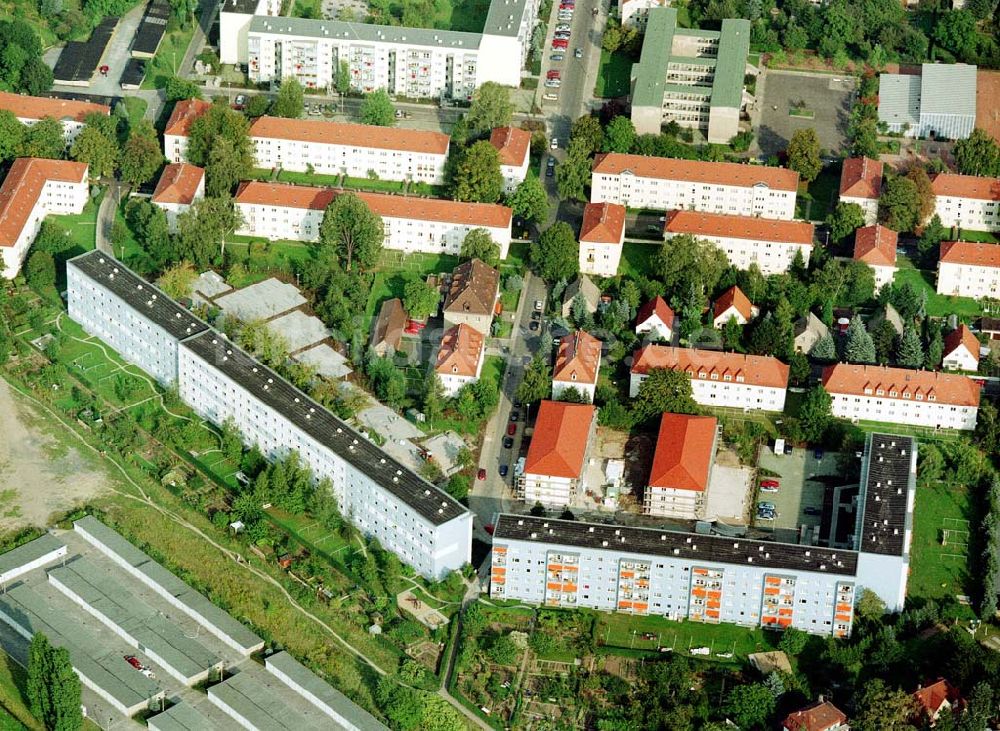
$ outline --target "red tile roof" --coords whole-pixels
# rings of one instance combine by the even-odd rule
[[[839,192],[840,197],[847,197],[877,200],[880,196],[883,168],[883,162],[863,157],[846,159],[843,164]]]
[[[917,400],[917,395],[923,396],[921,400],[932,400],[938,403],[959,406],[979,406],[980,386],[967,376],[871,365],[835,364],[824,369],[822,379],[824,388],[831,394],[893,398],[904,400]],[[877,390],[883,390],[883,394],[877,395]],[[891,397],[890,392],[895,392],[897,396]]]
[[[934,684],[914,690],[913,696],[921,710],[926,713],[928,717],[934,718],[941,709],[946,700],[953,705],[961,699],[958,690],[945,679],[938,679]]]
[[[955,241],[941,243],[939,259],[942,263],[979,266],[984,267],[1000,267],[1000,245],[993,244]]]
[[[638,310],[636,321],[637,325],[642,324],[656,314],[664,324],[672,329],[674,325],[675,313],[661,296],[657,296],[647,302]]]
[[[847,722],[847,716],[839,709],[828,701],[821,701],[789,714],[782,723],[782,727],[788,731],[827,731]]]
[[[664,229],[665,233],[674,234],[689,234],[695,236],[730,238],[805,245],[813,245],[814,224],[803,221],[786,221],[744,216],[707,213],[685,210],[677,210],[667,213]]]
[[[591,427],[595,414],[594,405],[542,400],[540,405],[525,463],[525,473],[572,479],[577,479],[582,475]]]
[[[28,119],[39,120],[46,117],[51,117],[60,121],[72,119],[81,123],[88,114],[96,113],[106,115],[110,115],[110,107],[95,103],[65,99],[57,99],[23,95],[6,92],[0,92],[0,110],[8,110],[21,119]]]
[[[484,336],[470,326],[463,323],[450,328],[444,333],[436,363],[436,371],[443,375],[454,375],[472,377],[476,377],[484,345]]]
[[[501,165],[516,167],[522,166],[527,159],[530,149],[531,133],[523,129],[507,126],[492,129],[490,142],[498,151]]]
[[[702,492],[706,491],[713,455],[717,423],[716,417],[704,416],[691,416],[664,412],[662,416],[648,485],[652,487],[669,488]]]
[[[592,169],[593,173],[617,175],[627,170],[639,177],[680,180],[721,185],[748,187],[761,183],[777,190],[797,191],[799,177],[796,172],[782,168],[721,162],[709,162],[615,153],[604,153],[596,156]]]
[[[648,374],[650,370],[661,368],[684,371],[694,378],[700,378],[702,373],[709,379],[713,373],[719,374],[721,381],[728,374],[734,383],[786,389],[790,367],[775,358],[767,356],[758,356],[656,345],[648,345],[635,352],[631,373],[641,375]]]
[[[248,181],[244,181],[239,186],[236,197],[237,203],[323,210],[340,193],[352,193],[362,199],[374,213],[380,216],[446,222],[496,228],[509,228],[513,216],[510,208],[494,204],[457,202],[441,199],[372,193],[339,189]]]
[[[34,158],[18,158],[11,166],[0,188],[0,247],[9,247],[14,246],[39,198],[46,182],[50,180],[78,183],[85,181],[88,168],[86,163]]]
[[[332,144],[443,155],[447,154],[450,140],[448,135],[437,132],[327,121],[298,120],[276,117],[264,116],[259,118],[250,126],[250,138],[271,138],[307,142]]]
[[[596,383],[600,362],[602,345],[600,340],[582,330],[578,330],[563,337],[560,341],[553,371],[553,381],[578,383],[584,385],[592,385]]]
[[[153,203],[191,204],[204,178],[204,169],[187,163],[171,163],[165,167],[158,182],[152,197]]]
[[[624,206],[611,203],[587,203],[584,212],[579,241],[587,243],[602,243],[619,245],[623,243],[626,210]]]
[[[1000,178],[990,178],[943,173],[939,173],[932,178],[932,191],[937,196],[958,197],[994,201],[1000,200]]]
[[[856,229],[855,236],[854,259],[875,266],[896,267],[896,254],[898,233],[881,225],[877,224]]]
[[[945,338],[943,356],[946,357],[956,350],[960,346],[964,345],[973,358],[978,362],[980,349],[980,342],[965,324],[961,324]]]
[[[733,307],[739,312],[743,319],[749,321],[753,316],[753,306],[748,297],[744,294],[740,288],[736,286],[732,286],[723,293],[714,303],[713,318],[718,318]]]
[[[181,136],[188,136],[192,123],[209,109],[211,105],[208,101],[197,99],[177,101],[164,130],[164,135]]]
[[[444,304],[444,311],[459,314],[482,315],[492,315],[495,309],[497,294],[499,290],[499,272],[478,259],[473,259],[459,265],[453,272],[451,283]]]

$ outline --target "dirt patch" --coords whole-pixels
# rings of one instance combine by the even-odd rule
[[[105,492],[108,479],[97,458],[71,447],[55,436],[43,415],[31,404],[11,389],[5,381],[0,380],[0,504],[0,530],[10,530],[29,525],[46,526],[52,513],[62,513]]]

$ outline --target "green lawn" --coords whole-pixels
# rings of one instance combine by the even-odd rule
[[[655,271],[655,258],[660,249],[659,243],[652,243],[646,244],[642,243],[626,242],[623,246],[623,251],[621,261],[619,265],[619,273],[630,277],[651,276]]]
[[[728,662],[758,651],[766,651],[774,648],[772,636],[759,628],[750,628],[724,623],[715,625],[684,621],[673,621],[657,616],[634,616],[620,613],[598,615],[595,637],[598,643],[610,647],[649,651],[661,646],[672,647],[675,653],[689,654],[689,648],[711,647],[711,656],[699,656],[707,660]],[[735,656],[731,659],[716,657],[716,653],[731,653]],[[647,632],[657,636],[651,640],[643,640],[642,635]]]
[[[303,515],[293,515],[274,507],[267,511],[268,518],[291,534],[301,543],[312,550],[325,554],[327,558],[343,564],[346,557],[345,549],[349,546],[348,542],[335,532],[329,530],[310,517]]]
[[[966,488],[939,484],[934,486],[919,488],[915,500],[913,539],[911,549],[911,564],[907,591],[910,596],[933,598],[953,597],[957,594],[968,594],[970,578],[968,571],[967,550],[962,544],[969,540],[959,533],[951,534],[947,545],[942,545],[944,530],[969,530],[964,522],[972,519],[971,496]]]
[[[898,255],[897,260],[898,270],[894,278],[894,283],[898,285],[907,282],[919,290],[927,291],[927,314],[934,317],[940,317],[955,313],[961,317],[974,317],[982,314],[982,307],[975,299],[937,294],[936,289],[936,273],[928,270],[918,270],[906,256]]]
[[[501,262],[500,267],[502,273],[522,273],[527,268],[531,242],[511,242],[508,251],[508,257]]]
[[[386,193],[404,193],[404,183],[399,181],[384,180],[349,177],[345,176],[342,183],[344,188],[373,192]]]
[[[322,9],[320,0],[294,0],[292,10],[289,14],[291,17],[315,19],[322,19]]]
[[[599,70],[594,93],[597,98],[607,98],[624,96],[628,94],[630,89],[630,77],[632,65],[638,60],[630,55],[618,52],[613,54],[602,50]]]
[[[436,0],[434,4],[435,12],[433,27],[439,29],[479,33],[483,31],[485,21],[490,4],[490,0]]]
[[[141,89],[155,89],[165,87],[167,80],[175,75],[191,42],[194,33],[195,23],[190,21],[187,28],[172,30],[165,35],[154,58],[148,61],[146,65],[146,75],[141,85]]]
[[[980,231],[959,229],[956,240],[987,243],[1000,243],[1000,239],[995,235],[986,231]]]
[[[53,216],[53,219],[63,226],[68,229],[75,248],[82,252],[92,250],[96,247],[96,221],[102,195],[95,199],[90,199],[86,205],[83,212],[75,215]]]
[[[130,96],[125,96],[123,100],[130,126],[134,127],[144,117],[148,104],[146,100],[141,98]]]
[[[823,168],[818,177],[806,186],[804,193],[800,184],[799,204],[808,220],[825,220],[827,216],[835,205],[839,188],[841,166],[835,165]]]
[[[305,185],[322,185],[335,186],[340,185],[341,175],[331,175],[281,170],[277,176],[277,182]],[[271,170],[255,169],[254,176],[265,180],[270,179]]]

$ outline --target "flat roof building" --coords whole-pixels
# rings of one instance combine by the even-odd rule
[[[40,537],[19,546],[0,555],[0,587],[4,587],[18,577],[33,570],[47,565],[66,557],[67,553],[67,548],[65,544],[50,534],[46,533]]]
[[[879,88],[879,121],[886,124],[890,132],[901,133],[909,137],[953,139],[967,138],[975,127],[976,107],[977,66],[957,64],[923,63],[919,75],[901,74],[881,74]]]

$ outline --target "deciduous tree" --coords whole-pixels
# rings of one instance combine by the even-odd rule
[[[551,388],[551,370],[543,354],[539,352],[534,357],[525,372],[521,382],[516,391],[516,400],[524,404],[530,404],[547,397]]]
[[[585,115],[578,118],[573,124],[571,128],[570,141],[579,141],[584,146],[589,156],[601,150],[604,138],[604,131],[597,116]]]
[[[270,114],[274,116],[296,119],[301,118],[304,108],[304,91],[302,85],[293,77],[286,77],[282,81],[276,98],[271,106]]]
[[[793,133],[787,149],[788,161],[788,167],[797,172],[807,182],[813,181],[819,174],[822,169],[822,162],[820,158],[820,146],[818,138],[814,129],[810,127],[797,130]]]
[[[89,114],[86,119],[84,126],[71,147],[70,156],[75,160],[89,164],[89,174],[91,178],[105,177],[113,175],[120,155],[114,122],[110,117],[98,114]]]
[[[224,253],[225,241],[239,225],[239,216],[231,198],[209,198],[196,200],[189,209],[178,216],[178,254],[201,268],[220,263]]]
[[[632,405],[633,414],[637,424],[651,420],[666,412],[685,414],[697,414],[700,410],[693,398],[690,377],[682,371],[658,368],[651,370],[641,384]]]
[[[122,180],[134,186],[139,186],[151,180],[163,162],[164,158],[159,145],[155,131],[147,120],[142,120],[130,133],[129,137],[122,149],[120,164],[120,173]]]
[[[476,136],[489,132],[491,129],[510,125],[513,117],[513,105],[510,99],[509,88],[493,82],[486,82],[478,87],[474,92],[469,110],[466,116],[466,120],[470,134]]]
[[[402,303],[409,316],[420,321],[436,313],[440,297],[438,289],[430,285],[422,279],[416,278],[406,282],[403,292]]]
[[[739,727],[745,729],[761,727],[774,710],[776,701],[773,695],[767,687],[760,683],[736,685],[728,694],[724,708],[727,717]]]
[[[472,202],[493,203],[498,201],[503,191],[503,176],[501,172],[499,154],[495,147],[486,140],[481,140],[474,143],[464,151],[456,168],[454,176],[453,195],[455,200]]]
[[[460,257],[465,260],[474,259],[479,259],[491,267],[495,267],[499,264],[500,248],[485,228],[475,228],[468,232],[463,241],[460,252]]]
[[[36,290],[54,286],[56,279],[56,271],[54,258],[50,252],[36,250],[28,258],[25,270],[25,275],[29,285]]]
[[[857,229],[865,226],[865,215],[861,206],[855,203],[839,202],[832,213],[828,217],[827,222],[830,228],[830,236],[833,241],[839,242],[854,234]]]
[[[689,235],[673,236],[663,243],[655,260],[660,277],[670,292],[687,292],[692,290],[702,297],[707,297],[714,289],[728,265],[726,254],[712,243]]]
[[[802,431],[802,435],[808,442],[821,442],[832,419],[832,399],[821,384],[808,390],[800,408],[800,427]]]
[[[511,208],[515,215],[527,221],[542,222],[547,218],[549,211],[549,203],[548,196],[540,180],[533,175],[529,175],[526,179],[519,184],[512,194],[508,197],[506,202]]]
[[[636,138],[636,131],[633,123],[628,117],[619,115],[613,118],[606,127],[601,151],[607,152],[630,153]]]
[[[0,164],[18,156],[21,152],[27,137],[27,129],[10,110],[0,110]]]
[[[883,680],[876,678],[865,684],[858,703],[858,710],[852,721],[852,727],[860,731],[905,731],[912,728],[910,721],[917,716],[917,707],[913,696],[904,691],[889,688]]]
[[[590,183],[591,171],[590,153],[585,141],[574,140],[569,143],[566,158],[556,166],[555,175],[559,194],[561,198],[571,199],[586,202],[585,186]]]
[[[917,220],[914,229],[919,226],[933,214],[935,207],[935,197],[929,177],[924,167],[920,165],[914,165],[907,174],[907,179],[914,183],[917,196]]]
[[[395,126],[395,109],[388,92],[383,89],[379,89],[375,91],[365,95],[360,110],[360,116],[363,124],[387,127]]]
[[[968,138],[957,140],[954,145],[953,152],[958,169],[960,174],[985,177],[995,177],[1000,175],[1000,149],[993,137],[981,129],[976,127]]]
[[[186,151],[188,162],[205,168],[209,161],[211,152],[221,139],[229,140],[239,160],[246,164],[245,173],[250,171],[253,161],[252,145],[249,136],[249,122],[245,116],[229,106],[225,97],[216,97],[209,108],[191,123]]]
[[[579,270],[579,243],[571,227],[566,222],[560,221],[544,231],[539,238],[538,242],[530,251],[531,266],[541,277],[549,282],[571,279]]]
[[[906,232],[913,231],[919,222],[918,217],[920,209],[919,193],[916,184],[907,177],[891,176],[886,179],[879,203],[879,220],[893,230],[899,232]]]
[[[326,209],[319,231],[319,244],[327,248],[338,256],[346,271],[351,271],[356,261],[361,268],[368,269],[376,264],[384,242],[384,226],[381,218],[372,212],[364,201],[353,193],[344,193],[337,196]]]

